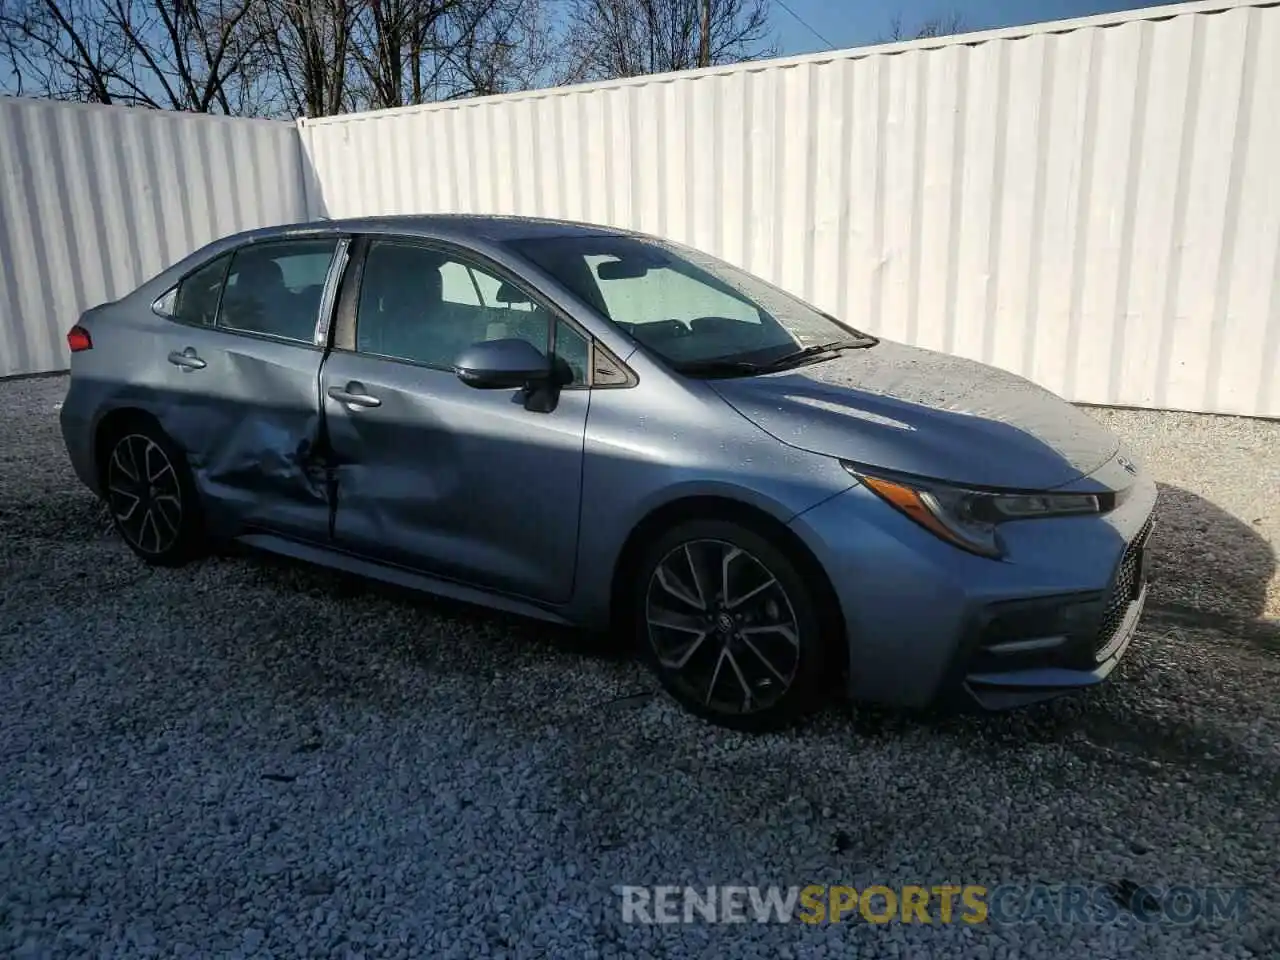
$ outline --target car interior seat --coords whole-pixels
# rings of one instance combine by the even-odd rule
[[[485,338],[489,340],[515,337],[528,340],[541,350],[545,350],[547,343],[547,314],[521,290],[510,283],[502,282],[495,295],[496,302],[502,305],[488,308],[488,321]]]
[[[296,305],[297,314],[301,318],[305,318],[307,327],[313,331],[315,322],[318,317],[324,289],[324,284],[311,284],[296,291],[293,295]]]
[[[251,253],[237,259],[233,265],[236,277],[234,286],[228,289],[225,304],[226,324],[238,329],[255,332],[264,332],[296,337],[300,330],[286,328],[299,326],[297,312],[291,309],[292,296],[285,284],[282,270],[277,262],[266,257]],[[304,339],[310,340],[310,334],[302,330]]]
[[[361,284],[362,288],[357,334],[359,348],[383,355],[431,363],[438,363],[440,351],[432,342],[431,319],[438,313],[442,298],[442,282],[439,270],[439,257],[426,250],[394,245],[376,246],[369,256]]]

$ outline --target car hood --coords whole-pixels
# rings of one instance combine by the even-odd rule
[[[1024,378],[975,361],[883,340],[873,348],[849,350],[832,359],[773,374],[708,381],[709,385],[742,415],[779,440],[800,449],[873,467],[974,486],[1050,490],[1094,471],[1118,452],[1118,440],[1087,414]]]

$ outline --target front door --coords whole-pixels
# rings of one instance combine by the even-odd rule
[[[481,265],[467,252],[395,239],[371,242],[342,322],[355,324],[348,349],[334,348],[322,369],[321,384],[327,433],[338,481],[334,533],[336,545],[361,554],[460,581],[547,602],[566,601],[572,592],[580,506],[582,457],[590,390],[570,384],[549,413],[526,410],[520,390],[478,390],[459,382],[451,367],[464,346],[486,339],[522,337],[549,351],[553,312],[492,267]],[[555,328],[564,353],[572,353],[571,340],[585,357],[585,338],[560,320]]]

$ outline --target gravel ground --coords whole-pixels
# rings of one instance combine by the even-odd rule
[[[793,734],[737,736],[684,717],[633,664],[583,652],[575,635],[399,594],[298,565],[256,557],[216,558],[176,571],[146,570],[101,523],[99,510],[68,469],[55,422],[64,379],[0,383],[0,956],[432,956],[981,957],[1280,956],[1280,645],[1274,551],[1280,532],[1280,423],[1130,411],[1095,411],[1133,443],[1165,487],[1153,552],[1153,607],[1129,657],[1105,689],[1016,714],[937,716],[834,708]],[[997,883],[1249,887],[1243,917],[1218,923],[1143,923],[1123,909],[1112,922],[1005,925],[625,925],[617,885]]]

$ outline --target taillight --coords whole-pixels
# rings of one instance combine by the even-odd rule
[[[70,329],[67,334],[67,341],[71,352],[74,353],[92,349],[92,340],[88,330],[77,324]]]

